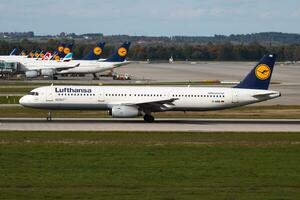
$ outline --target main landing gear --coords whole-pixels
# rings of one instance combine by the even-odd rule
[[[47,116],[46,119],[48,121],[52,121],[52,116],[50,111],[49,111]]]
[[[100,80],[96,73],[93,73],[93,80]]]
[[[152,115],[148,114],[145,114],[144,117],[144,121],[150,123],[154,122],[155,120],[155,119]]]

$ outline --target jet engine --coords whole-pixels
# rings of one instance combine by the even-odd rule
[[[41,72],[42,77],[43,76],[47,76],[52,77],[54,75],[54,71],[51,69],[42,69]]]
[[[138,108],[139,107],[133,106],[129,106],[122,105],[118,106],[113,106],[111,111],[112,117],[119,118],[136,117],[141,115],[141,113]]]
[[[36,71],[26,71],[25,74],[26,78],[36,78],[38,76],[38,72]]]

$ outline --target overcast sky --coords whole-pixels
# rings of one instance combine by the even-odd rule
[[[159,36],[186,35],[195,36],[199,36],[219,34],[227,34],[250,33],[272,31],[295,33],[300,33],[300,0],[0,0],[0,32],[9,31],[33,31],[37,34],[57,34],[61,32],[89,33],[93,32],[107,35],[114,34],[121,34]]]

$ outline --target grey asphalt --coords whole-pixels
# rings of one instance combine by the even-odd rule
[[[257,120],[249,119],[191,119],[187,118],[175,119],[165,119],[163,118],[157,119],[155,123],[145,123],[141,118],[129,119],[94,118],[56,118],[51,121],[46,121],[45,118],[0,118],[0,130],[39,131],[37,130],[46,131],[172,131],[187,132],[191,131],[210,132],[300,132],[300,120],[268,119]]]

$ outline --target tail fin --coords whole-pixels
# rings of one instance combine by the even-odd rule
[[[89,52],[89,54],[84,57],[83,60],[98,60],[100,59],[103,52],[104,46],[105,46],[105,42],[99,42],[99,44],[95,47],[94,48],[94,49]]]
[[[28,55],[27,57],[30,58],[34,58],[35,54],[34,55],[34,51],[31,51]]]
[[[72,60],[73,54],[74,53],[69,53],[63,58],[63,62],[67,62]]]
[[[57,50],[57,54],[56,59],[58,60],[65,57],[67,54],[72,52],[72,49],[74,44],[72,43],[67,44],[61,43],[58,46]]]
[[[125,59],[128,53],[129,49],[131,43],[129,42],[124,42],[113,55],[112,55],[107,59],[103,61],[106,62],[123,62]]]
[[[23,51],[19,54],[22,56],[27,56],[26,51],[25,50],[21,50]]]
[[[45,51],[44,50],[40,52],[39,57],[39,58],[43,58],[45,54]]]
[[[51,52],[46,52],[46,53],[42,58],[42,60],[49,60],[52,56]]]
[[[72,52],[72,49],[74,44],[72,43],[70,43],[66,45],[63,51],[64,54],[66,55]]]
[[[16,55],[18,49],[16,48],[14,48],[9,55],[12,56]]]
[[[268,89],[272,74],[274,66],[276,59],[276,55],[272,54],[266,54],[249,74],[234,88],[238,88],[254,89],[258,89],[267,90]]]
[[[34,56],[34,58],[39,58],[40,52],[41,51],[35,51]]]

